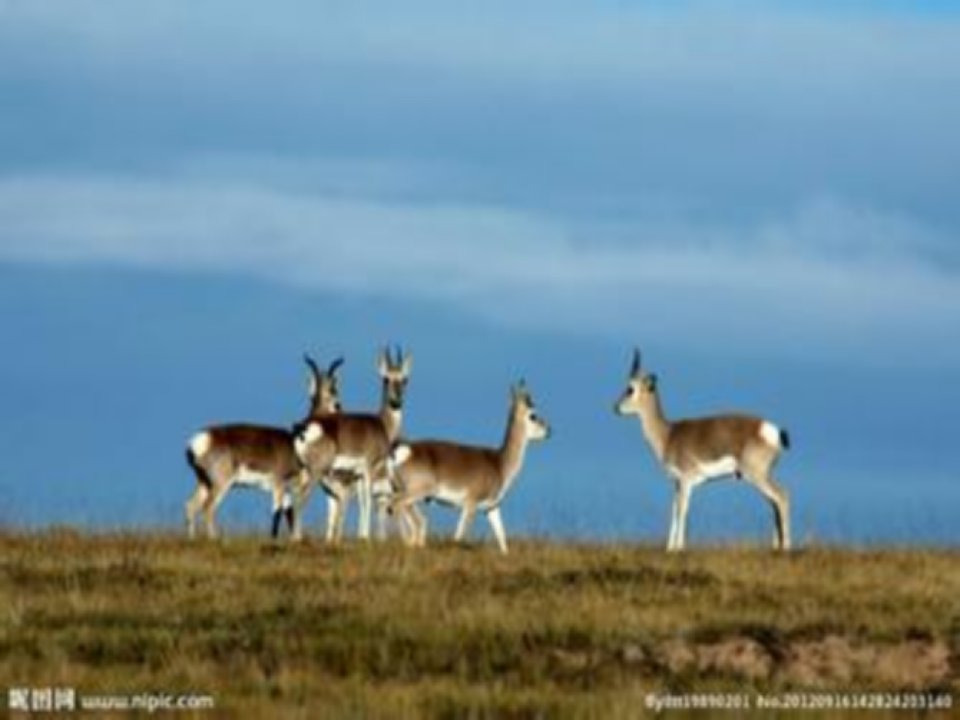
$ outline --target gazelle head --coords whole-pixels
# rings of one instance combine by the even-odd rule
[[[402,409],[405,389],[407,385],[412,367],[412,356],[408,354],[405,355],[400,347],[395,347],[395,357],[391,357],[390,348],[384,348],[378,359],[378,372],[382,379],[386,402],[391,410],[398,411]]]
[[[511,388],[511,411],[514,422],[520,423],[525,437],[531,440],[544,440],[550,436],[551,430],[549,425],[536,411],[534,402],[522,379],[518,384]]]
[[[342,357],[335,359],[329,366],[326,371],[321,371],[316,363],[310,356],[305,354],[304,359],[310,371],[308,384],[312,416],[340,412],[342,408],[339,391],[339,380],[338,371],[344,362]]]
[[[620,415],[638,415],[652,403],[656,401],[657,385],[657,375],[644,372],[641,365],[641,357],[639,349],[635,349],[626,389],[614,408],[615,412]]]

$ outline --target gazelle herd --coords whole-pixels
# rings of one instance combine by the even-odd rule
[[[550,426],[538,413],[523,380],[512,388],[505,434],[500,446],[481,447],[444,440],[408,440],[401,432],[405,392],[412,369],[412,356],[384,348],[376,364],[382,383],[382,405],[376,413],[344,413],[340,401],[338,372],[344,361],[337,358],[324,371],[310,356],[304,356],[309,370],[309,408],[305,417],[288,428],[247,424],[211,425],[190,438],[186,457],[196,476],[196,489],[185,505],[188,534],[194,536],[197,514],[202,512],[208,537],[216,537],[215,511],[232,486],[257,487],[272,495],[272,536],[277,537],[284,517],[294,540],[302,537],[301,515],[316,485],[327,497],[326,541],[340,542],[349,501],[356,496],[359,505],[358,538],[370,539],[374,504],[377,511],[377,538],[386,538],[388,514],[398,518],[405,543],[421,548],[427,541],[427,519],[420,504],[431,501],[461,510],[454,539],[463,541],[478,510],[485,513],[501,553],[509,551],[500,508],[523,466],[528,443],[550,437]],[[773,509],[776,530],[775,545],[780,550],[790,549],[789,496],[772,474],[779,456],[789,445],[788,433],[768,420],[751,415],[733,414],[672,421],[664,417],[656,375],[643,370],[639,349],[634,354],[626,389],[614,408],[618,415],[637,415],[647,442],[675,488],[667,550],[678,551],[685,548],[686,522],[692,489],[709,480],[729,476],[746,480],[761,492]]]

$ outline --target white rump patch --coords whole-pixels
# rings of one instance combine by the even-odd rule
[[[407,462],[413,454],[412,449],[408,444],[400,444],[394,448],[390,455],[390,461],[395,468]]]
[[[289,491],[285,491],[283,495],[281,503],[281,510],[287,510],[293,507],[293,502],[292,497]]]
[[[781,447],[781,430],[775,425],[767,421],[763,421],[760,427],[760,434],[763,440],[768,444],[777,448]]]
[[[190,448],[193,455],[197,458],[203,457],[209,450],[212,443],[212,438],[209,432],[205,431],[196,434],[190,441]]]

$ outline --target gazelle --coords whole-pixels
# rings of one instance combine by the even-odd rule
[[[501,552],[506,554],[508,550],[500,506],[522,467],[529,441],[546,439],[550,433],[549,425],[536,413],[531,396],[522,382],[511,389],[511,402],[505,438],[499,448],[470,446],[435,440],[396,444],[391,456],[399,490],[390,507],[403,518],[409,529],[408,543],[421,547],[426,543],[427,519],[416,504],[423,499],[462,508],[454,539],[462,542],[478,509],[485,512]]]
[[[274,538],[278,535],[282,516],[286,516],[288,526],[292,532],[296,523],[289,493],[295,479],[302,473],[302,466],[294,451],[292,434],[287,430],[275,427],[247,424],[228,424],[208,427],[194,435],[189,442],[186,455],[188,463],[196,473],[197,487],[185,506],[188,536],[194,537],[197,512],[204,512],[208,537],[216,537],[215,512],[229,490],[235,486],[257,487],[271,494],[273,514],[271,533]],[[340,411],[338,369],[343,363],[342,359],[335,360],[324,374],[313,360],[305,355],[310,371],[310,406],[308,417],[321,416]]]
[[[744,478],[759,490],[772,506],[776,527],[776,546],[783,551],[790,548],[789,499],[787,491],[773,477],[773,469],[783,450],[789,448],[788,433],[768,420],[751,415],[731,414],[675,421],[668,421],[664,415],[658,393],[657,375],[643,372],[639,350],[635,350],[627,387],[614,409],[619,415],[638,415],[646,439],[657,459],[676,485],[667,550],[681,550],[685,547],[686,524],[690,495],[695,487],[709,480],[727,476]]]
[[[393,488],[385,455],[373,460],[373,465],[358,460],[357,450],[361,449],[353,440],[344,440],[344,452],[336,455],[332,466],[322,473],[322,463],[315,459],[312,463],[312,478],[303,478],[308,484],[300,489],[300,508],[305,504],[312,490],[312,480],[319,481],[327,495],[328,507],[326,540],[333,543],[341,539],[348,504],[353,495],[359,495],[360,507],[360,538],[369,538],[371,500],[377,500],[378,537],[384,538],[386,530],[386,508]],[[377,369],[382,381],[382,401],[379,415],[351,415],[355,427],[364,427],[374,419],[379,420],[389,445],[398,438],[402,422],[403,402],[412,367],[413,356],[396,347],[394,358],[386,347],[378,357]],[[327,438],[322,444],[327,446],[330,435],[317,435],[314,429],[308,439],[305,434],[300,447],[306,452],[311,442],[323,437]],[[302,434],[307,430],[303,422],[294,430]],[[299,538],[301,530],[298,526],[294,534]],[[377,438],[379,433],[371,433],[369,438]],[[372,439],[375,446],[380,440]]]

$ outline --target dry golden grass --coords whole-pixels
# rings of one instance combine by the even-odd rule
[[[943,690],[958,695],[960,655],[960,553],[955,551],[810,549],[781,557],[760,549],[726,548],[671,555],[643,546],[515,542],[510,557],[500,557],[492,547],[442,544],[414,552],[394,543],[329,549],[314,541],[297,546],[246,537],[194,543],[168,535],[50,533],[0,535],[0,675],[8,685],[75,686],[80,692],[199,692],[213,694],[222,711],[264,715],[282,711],[304,717],[330,716],[481,715],[633,717],[641,713],[646,692],[704,690],[777,692],[790,689]]]

